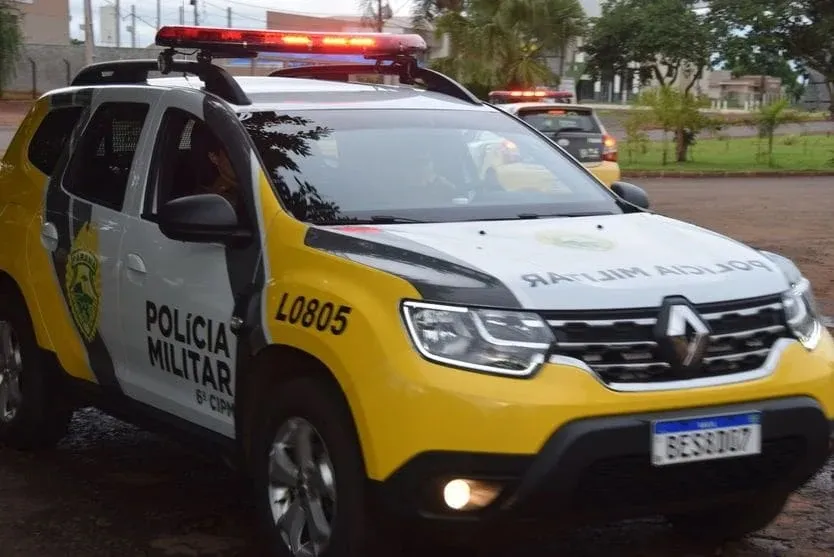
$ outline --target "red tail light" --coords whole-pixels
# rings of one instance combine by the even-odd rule
[[[614,162],[618,162],[618,155],[617,142],[615,138],[611,135],[605,134],[603,137],[603,155],[602,157],[603,161]]]

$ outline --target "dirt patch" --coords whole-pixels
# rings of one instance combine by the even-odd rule
[[[734,179],[733,178],[703,179],[643,178],[634,181],[646,188],[656,210],[667,215],[694,223],[727,235],[761,249],[771,250],[792,258],[813,283],[816,295],[827,314],[834,314],[834,177]]]

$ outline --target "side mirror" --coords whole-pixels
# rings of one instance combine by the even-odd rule
[[[242,229],[233,206],[222,196],[214,194],[198,194],[172,200],[163,205],[159,212],[158,221],[161,232],[170,238],[187,242],[210,243],[229,243],[250,238],[252,233]]]
[[[649,209],[650,205],[649,199],[647,193],[640,187],[630,183],[624,182],[614,182],[611,186],[611,191],[627,202],[643,209]]]

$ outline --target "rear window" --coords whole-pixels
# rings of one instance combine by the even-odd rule
[[[73,106],[54,109],[46,115],[31,140],[28,149],[28,156],[31,163],[42,172],[48,176],[52,174],[72,132],[83,111],[82,107]]]
[[[583,110],[556,108],[545,108],[525,109],[519,113],[519,117],[527,122],[540,131],[547,133],[563,131],[571,131],[593,133],[603,133],[590,110]]]

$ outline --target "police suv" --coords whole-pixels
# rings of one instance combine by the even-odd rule
[[[467,540],[524,523],[543,528],[662,514],[683,533],[726,540],[763,528],[779,514],[788,496],[817,472],[830,454],[834,413],[834,342],[821,325],[809,283],[791,261],[650,211],[644,191],[623,182],[606,188],[580,164],[526,122],[482,102],[452,80],[417,63],[426,43],[418,35],[298,33],[180,26],[159,30],[160,59],[100,63],[82,69],[70,87],[47,93],[35,103],[4,155],[0,185],[0,442],[25,450],[51,447],[65,435],[72,410],[93,405],[118,417],[194,440],[238,463],[250,478],[273,555],[360,556],[383,533],[452,532]],[[248,58],[260,52],[361,54],[369,63],[292,66],[262,77],[233,77],[211,59]],[[473,146],[487,132],[512,143],[526,171],[509,173],[515,182],[498,181],[500,158]],[[396,75],[401,85],[357,83],[351,75]]]

